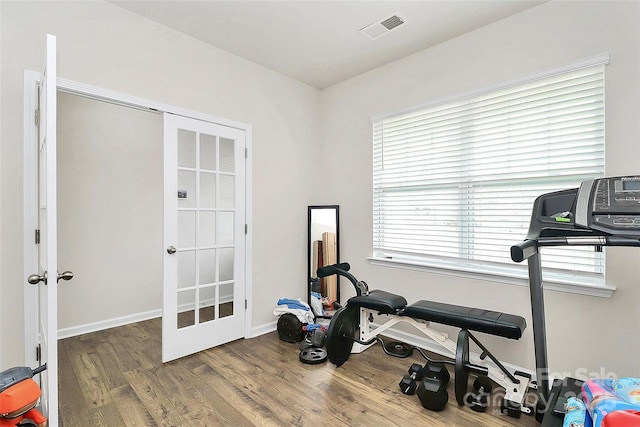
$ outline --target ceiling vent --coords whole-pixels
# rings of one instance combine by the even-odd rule
[[[374,40],[379,38],[402,25],[408,22],[403,16],[396,12],[391,15],[378,20],[374,23],[370,24],[359,30],[362,33]]]

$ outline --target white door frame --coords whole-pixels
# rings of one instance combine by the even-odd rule
[[[23,146],[24,150],[23,171],[23,205],[24,227],[23,232],[24,284],[25,366],[37,366],[35,350],[38,336],[37,314],[38,300],[37,287],[28,284],[25,279],[38,269],[37,262],[37,247],[34,237],[38,222],[37,213],[37,135],[35,123],[35,112],[37,108],[37,89],[42,73],[26,70],[24,74],[24,81]],[[247,227],[245,251],[245,295],[246,301],[244,338],[252,337],[252,173],[252,125],[148,100],[93,86],[58,78],[56,87],[59,91],[115,104],[157,113],[167,112],[242,130],[245,132],[247,153],[245,178],[246,186],[245,197],[246,221]],[[157,149],[163,149],[161,145]]]

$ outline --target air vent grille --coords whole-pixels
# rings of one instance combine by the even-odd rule
[[[389,30],[391,30],[404,23],[404,22],[398,15],[394,15],[390,17],[379,23],[383,26]]]
[[[361,29],[359,31],[367,36],[372,39],[376,39],[388,33],[392,30],[406,23],[408,21],[402,16],[397,12],[393,14],[380,19],[373,23],[368,25]]]

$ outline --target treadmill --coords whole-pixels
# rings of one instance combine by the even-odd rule
[[[571,378],[555,381],[550,388],[547,352],[544,305],[540,255],[539,248],[545,246],[594,246],[598,251],[604,246],[640,247],[640,176],[618,176],[601,178],[585,181],[578,188],[544,194],[538,197],[534,202],[529,230],[525,240],[511,247],[511,257],[514,262],[521,262],[527,259],[528,267],[537,380],[537,394],[536,419],[542,423],[543,427],[562,426],[564,415],[563,401],[566,395],[577,395],[580,391],[581,381]]]

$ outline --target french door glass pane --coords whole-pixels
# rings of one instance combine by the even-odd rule
[[[234,202],[235,180],[234,176],[230,175],[219,175],[219,207],[221,209],[234,209]]]
[[[233,280],[234,276],[233,274],[234,270],[234,248],[220,248],[219,251],[219,282]]]
[[[199,227],[199,245],[204,247],[213,246],[216,244],[216,213],[212,211],[200,211],[199,216],[200,216]]]
[[[178,132],[178,167],[191,168],[196,168],[196,134],[195,132],[179,129]]]
[[[193,287],[195,284],[195,251],[187,251],[183,252],[177,252],[177,266],[178,278],[177,282],[178,286],[178,289],[188,287]]]
[[[232,245],[234,241],[234,212],[218,212],[218,218],[217,239],[219,245]]]
[[[203,323],[217,319],[216,318],[216,286],[209,287],[200,287],[200,303],[199,307],[200,313],[200,323]]]
[[[211,284],[215,283],[216,263],[215,259],[216,255],[215,249],[210,249],[206,250],[199,250],[199,285]]]
[[[219,147],[220,153],[220,161],[219,170],[222,172],[234,173],[234,141],[229,139],[224,138],[220,138],[220,143]]]
[[[233,307],[234,293],[233,295],[234,283],[228,283],[219,285],[219,317],[221,318],[233,315]]]
[[[185,327],[192,326],[196,324],[195,318],[196,296],[195,290],[188,290],[184,291],[178,292],[177,304],[178,304],[177,310],[178,316],[177,323],[179,329]]]
[[[195,197],[196,193],[196,173],[192,171],[178,170],[178,208],[196,208],[196,203]]]
[[[212,173],[202,172],[200,174],[200,208],[211,209],[216,208],[216,175]]]
[[[196,215],[195,211],[179,211],[177,219],[178,221],[178,248],[194,247],[196,244]]]
[[[212,171],[216,171],[216,137],[211,135],[204,134],[200,134],[200,169]]]

